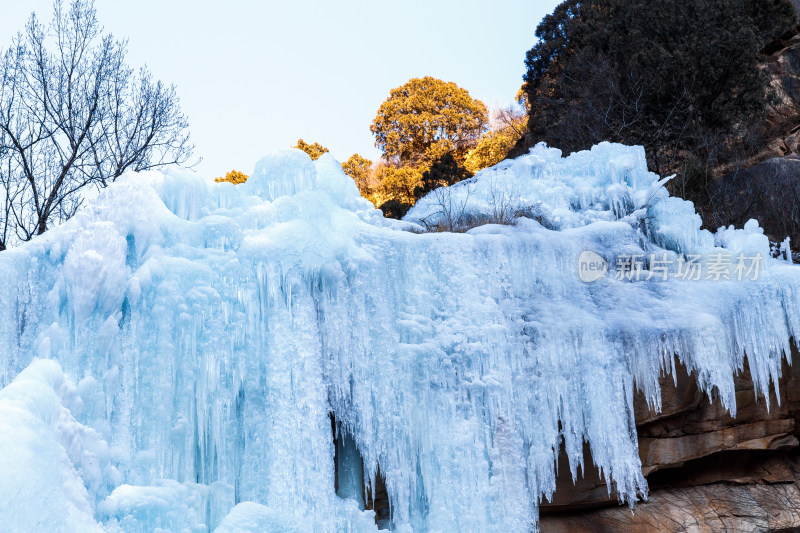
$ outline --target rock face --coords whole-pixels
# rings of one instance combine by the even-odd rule
[[[757,398],[747,369],[736,380],[737,416],[731,417],[718,400],[709,398],[699,391],[694,378],[679,365],[675,382],[670,375],[661,379],[662,407],[660,413],[650,409],[640,393],[634,401],[642,467],[651,489],[647,502],[638,502],[633,512],[627,507],[620,507],[614,494],[608,494],[604,480],[593,466],[587,466],[586,475],[573,485],[565,458],[560,459],[557,489],[552,502],[542,504],[541,531],[547,533],[680,531],[685,532],[752,531],[800,531],[800,354],[795,350],[792,355],[792,366],[785,363],[778,396],[771,395],[768,410],[764,397]],[[588,447],[584,452],[586,465],[593,465]]]
[[[544,517],[541,522],[541,531],[550,533],[609,532],[651,533],[656,532],[725,532],[764,531],[779,532],[796,531],[800,520],[800,490],[794,482],[770,485],[727,485],[721,484],[675,489],[667,489],[654,492],[648,503],[637,506],[634,514],[627,508],[616,508],[564,517]]]
[[[739,228],[750,218],[758,219],[771,241],[782,242],[788,235],[795,249],[800,245],[800,124],[800,24],[762,49],[764,65],[770,75],[771,83],[779,102],[762,125],[764,137],[744,160],[723,162],[713,172],[715,177],[702,200],[694,199],[707,227],[712,230],[732,224]],[[526,154],[539,140],[527,132],[507,154],[507,159]],[[800,21],[800,1],[794,1]]]
[[[662,408],[659,413],[649,408],[642,394],[635,396],[635,414],[643,472],[651,489],[647,501],[637,503],[633,512],[626,506],[619,506],[615,493],[609,493],[601,473],[594,467],[589,448],[584,449],[585,470],[573,484],[565,454],[560,455],[556,491],[551,502],[542,502],[540,528],[543,533],[692,532],[800,532],[800,356],[795,349],[791,355],[792,365],[785,364],[778,395],[771,394],[768,410],[766,399],[756,395],[747,369],[736,380],[737,415],[733,418],[717,400],[702,393],[684,367],[679,365],[676,377],[668,376],[661,379]],[[769,122],[776,135],[763,145],[760,152],[742,165],[729,165],[713,183],[709,192],[712,209],[706,224],[712,229],[729,223],[740,227],[750,218],[758,219],[766,234],[778,243],[789,235],[794,250],[800,248],[800,98],[800,25],[764,49],[765,63],[782,104]],[[526,133],[506,156],[510,159],[527,153],[539,140]],[[794,4],[800,15],[800,0],[792,0]]]
[[[800,241],[800,155],[793,153],[784,157],[774,157],[745,169],[735,171],[715,181],[713,185],[712,196],[715,208],[713,214],[714,221],[719,225],[733,224],[738,227],[751,218],[758,219],[766,234],[774,241],[779,242],[789,236],[794,249]]]
[[[758,218],[768,237],[779,242],[789,235],[793,244],[800,243],[800,128],[797,124],[800,116],[800,25],[781,38],[773,42],[762,52],[767,56],[766,67],[771,75],[772,85],[781,102],[769,119],[766,128],[773,133],[759,153],[744,165],[735,164],[722,176],[715,180],[709,192],[711,211],[709,223],[715,227],[732,224],[739,226],[751,218]]]

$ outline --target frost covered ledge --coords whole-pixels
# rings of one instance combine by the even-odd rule
[[[755,394],[767,402],[781,375],[783,358],[800,329],[800,274],[796,267],[770,257],[769,243],[754,220],[741,229],[703,230],[691,203],[668,196],[659,177],[647,172],[642,148],[605,144],[566,157],[544,146],[421,200],[402,222],[383,219],[329,154],[314,162],[298,150],[264,157],[245,185],[211,184],[185,172],[128,174],[67,223],[22,247],[0,254],[0,475],[0,521],[22,529],[42,528],[54,531],[140,531],[193,529],[215,531],[308,531],[369,531],[377,528],[370,495],[384,485],[394,528],[401,531],[528,531],[537,527],[539,498],[551,499],[556,484],[555,459],[563,448],[573,479],[584,470],[584,445],[620,500],[632,503],[648,494],[638,453],[633,400],[637,388],[656,411],[661,407],[660,372],[675,374],[675,353],[703,391],[736,414],[735,375],[744,369],[745,353]],[[588,250],[615,267],[620,257],[664,259],[668,275],[636,279],[609,273],[589,283],[581,280],[577,259]],[[734,259],[721,280],[680,278],[681,258],[695,256],[706,269],[718,254],[763,258],[757,279],[737,280]],[[473,220],[492,219],[500,205],[514,213],[514,225],[481,225],[464,233],[426,233],[421,230],[450,212]]]

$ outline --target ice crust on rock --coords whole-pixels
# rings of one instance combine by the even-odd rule
[[[470,180],[421,199],[402,222],[387,220],[365,199],[328,153],[315,162],[295,149],[262,159],[246,185],[211,184],[184,172],[126,174],[68,222],[29,243],[0,254],[0,474],[0,523],[59,531],[375,531],[374,513],[363,509],[358,479],[370,488],[383,476],[397,531],[529,531],[536,528],[539,498],[550,498],[555,487],[555,458],[563,445],[573,477],[583,470],[583,442],[589,442],[593,459],[621,501],[633,502],[648,492],[638,456],[632,404],[636,387],[659,407],[658,373],[673,370],[676,354],[696,376],[700,386],[736,412],[733,376],[748,363],[761,402],[780,376],[782,359],[800,330],[800,269],[769,257],[769,242],[754,220],[741,229],[703,230],[691,203],[668,196],[659,177],[647,171],[643,149],[605,143],[563,159],[557,150],[538,145],[530,154],[483,171]],[[589,249],[612,263],[620,256],[660,254],[670,261],[669,281],[616,279],[611,274],[589,284],[578,277],[578,256]],[[763,255],[758,280],[687,281],[675,278],[680,258],[696,254],[705,265],[718,253]],[[443,192],[474,220],[493,221],[499,207],[512,213],[513,225],[486,224],[464,233],[419,233],[442,216]],[[339,457],[338,495],[334,456]]]

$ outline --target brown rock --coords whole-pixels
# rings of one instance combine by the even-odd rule
[[[792,449],[798,445],[798,441],[792,434],[795,428],[795,419],[782,419],[784,420],[764,421],[737,425],[703,433],[692,434],[679,437],[659,438],[644,437],[639,439],[639,450],[645,476],[664,468],[680,467],[684,462],[727,450],[781,450]]]
[[[782,157],[792,152],[789,146],[787,146],[786,140],[782,139],[776,139],[767,144],[766,151],[768,154],[774,157]]]
[[[793,349],[793,365],[784,364],[779,398],[771,392],[769,411],[763,398],[756,397],[750,375],[746,370],[734,380],[738,411],[734,419],[715,397],[711,400],[697,388],[694,378],[682,365],[676,365],[676,379],[665,375],[661,380],[662,409],[659,413],[649,409],[642,393],[637,393],[634,404],[643,470],[651,489],[649,502],[637,503],[634,514],[626,507],[618,507],[616,494],[609,495],[604,480],[594,468],[588,447],[584,449],[585,476],[573,484],[564,452],[559,456],[559,472],[553,501],[541,504],[542,532],[672,531],[800,531],[800,399],[800,355]]]
[[[789,153],[800,154],[800,134],[795,133],[795,134],[789,136],[784,139],[784,143]]]
[[[590,450],[588,444],[584,444],[583,453],[584,472],[578,471],[578,479],[573,483],[567,456],[563,449],[560,452],[558,460],[558,470],[556,480],[556,490],[551,501],[544,501],[539,505],[542,513],[581,508],[586,508],[613,505],[617,505],[618,499],[615,493],[609,493],[606,481],[600,474],[599,470],[593,466]]]
[[[542,516],[540,523],[541,533],[622,533],[691,532],[704,533],[758,531],[795,531],[800,523],[800,489],[796,483],[734,485],[720,483],[702,486],[654,491],[647,502],[637,504],[633,513],[628,507],[617,507],[577,513],[570,515]]]
[[[637,392],[634,402],[634,414],[637,426],[644,427],[656,421],[670,418],[684,413],[696,411],[703,403],[707,401],[705,396],[698,388],[695,380],[688,375],[686,368],[683,364],[676,363],[676,376],[666,375],[659,378],[662,401],[662,407],[660,411],[651,410],[648,406],[643,393]]]
[[[723,452],[692,461],[687,461],[682,468],[661,470],[648,476],[648,481],[653,492],[666,488],[688,487],[723,482],[738,484],[786,483],[796,481],[795,465],[798,461],[798,455],[794,452],[773,452],[739,451]]]

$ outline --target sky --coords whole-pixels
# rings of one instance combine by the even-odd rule
[[[99,19],[106,31],[128,41],[128,64],[134,68],[145,64],[157,78],[176,87],[200,161],[194,170],[207,177],[219,176],[234,168],[250,174],[260,156],[295,144],[299,138],[327,146],[340,162],[356,152],[375,161],[380,155],[369,128],[381,103],[389,96],[390,90],[415,77],[431,76],[454,82],[491,107],[511,103],[522,82],[525,52],[534,45],[536,24],[558,4],[558,0],[405,0],[358,0],[283,2],[180,0],[94,0]],[[5,48],[33,11],[43,20],[50,20],[52,0],[0,0],[0,49]]]

